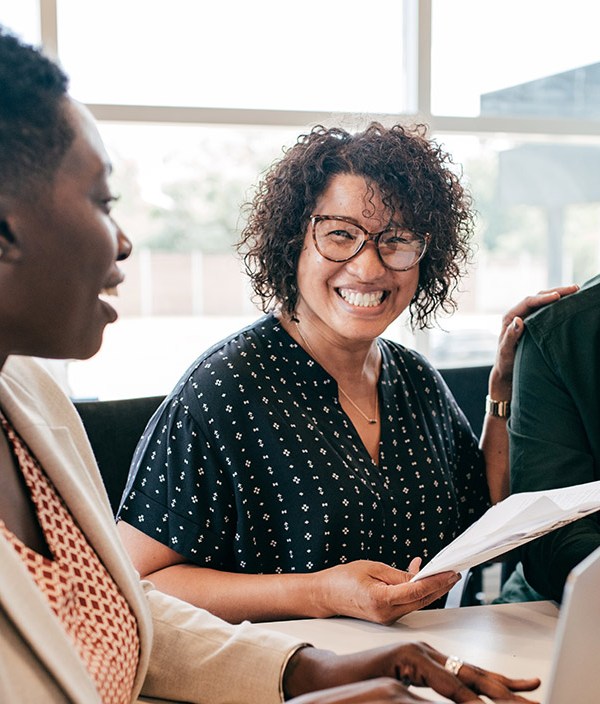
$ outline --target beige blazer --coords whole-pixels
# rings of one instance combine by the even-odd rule
[[[148,701],[140,696],[187,702],[254,702],[264,704],[281,701],[281,676],[287,660],[301,644],[295,640],[246,624],[232,626],[201,610],[158,592],[148,582],[142,585],[119,541],[112,514],[93,455],[79,417],[70,401],[42,367],[32,359],[11,356],[0,375],[0,407],[42,465],[83,531],[123,593],[137,618],[141,643],[140,661],[132,701]],[[14,704],[102,704],[90,677],[65,633],[10,544],[0,535],[0,702]]]

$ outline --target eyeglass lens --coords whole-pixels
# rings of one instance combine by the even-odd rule
[[[314,218],[313,223],[315,240],[319,253],[326,258],[335,261],[346,261],[356,254],[362,246],[368,234],[355,224],[347,221],[335,219],[322,219]],[[376,242],[381,258],[387,267],[400,270],[409,268],[418,262],[423,252],[425,242],[408,230],[397,227],[382,232]]]

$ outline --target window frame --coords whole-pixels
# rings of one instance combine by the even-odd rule
[[[429,126],[430,133],[467,134],[474,136],[500,133],[545,136],[600,136],[600,120],[534,117],[486,116],[463,117],[447,115],[436,115],[431,112],[431,90],[432,0],[405,0],[406,32],[406,45],[409,89],[408,104],[415,110],[395,115],[373,113],[368,116],[386,122],[395,117],[407,122],[421,122]],[[231,125],[299,127],[304,129],[307,124],[334,123],[337,117],[348,120],[348,113],[280,110],[103,104],[86,104],[97,120],[112,122]],[[39,0],[41,42],[46,52],[54,58],[58,58],[57,0]],[[364,118],[364,114],[355,114],[356,119]]]

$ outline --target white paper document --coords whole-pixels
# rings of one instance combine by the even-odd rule
[[[490,508],[483,516],[436,555],[411,581],[416,581],[430,575],[450,570],[458,572],[492,559],[525,543],[593,512],[600,510],[600,481],[580,485],[537,492],[526,492],[512,495]]]

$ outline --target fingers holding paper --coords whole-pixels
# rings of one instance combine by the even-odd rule
[[[493,559],[538,537],[600,510],[600,480],[580,485],[514,494],[488,509],[486,513],[432,558],[424,567],[413,574],[412,580],[416,582],[430,575],[451,570],[458,572]]]
[[[313,593],[325,609],[319,616],[343,615],[367,620],[382,624],[391,624],[408,613],[422,608],[443,597],[460,578],[456,573],[447,571],[427,577],[417,582],[410,581],[419,568],[420,560],[412,560],[409,571],[399,570],[380,562],[361,560],[327,569],[315,574],[320,583]]]

